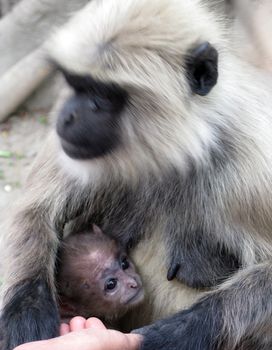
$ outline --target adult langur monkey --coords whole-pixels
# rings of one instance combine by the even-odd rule
[[[55,111],[56,125],[35,163],[23,198],[10,218],[11,223],[7,230],[7,252],[4,307],[2,313],[7,350],[27,341],[56,336],[58,332],[58,317],[55,299],[54,272],[56,255],[61,237],[55,234],[68,221],[85,212],[85,219],[94,222],[133,251],[146,288],[151,293],[153,310],[161,309],[160,300],[165,300],[159,316],[170,314],[171,303],[178,302],[178,293],[185,298],[186,285],[194,288],[217,287],[187,309],[139,330],[144,336],[142,349],[184,349],[188,350],[241,349],[271,349],[272,285],[271,249],[272,245],[272,139],[272,85],[268,78],[230,53],[223,25],[202,0],[94,0],[54,37],[50,56],[64,74],[66,87]]]

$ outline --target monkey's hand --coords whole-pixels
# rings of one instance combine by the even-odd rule
[[[190,287],[199,289],[212,287],[218,285],[237,271],[240,266],[238,259],[235,255],[227,251],[224,247],[220,247],[211,243],[211,244],[200,242],[203,244],[187,244],[178,252],[171,253],[170,264],[167,275],[167,279],[170,281],[176,278]]]
[[[1,326],[3,327],[4,337],[4,347],[0,350],[11,350],[21,344],[32,341],[53,338],[59,334],[59,318],[57,306],[47,284],[44,280],[40,279],[35,281],[28,281],[12,289],[12,296],[7,304],[4,306],[1,317]]]
[[[217,349],[217,341],[222,325],[221,312],[221,303],[219,298],[206,297],[189,309],[179,313],[167,319],[161,320],[151,325],[133,331],[133,333],[142,335],[144,339],[140,349],[145,350],[165,349],[170,350],[213,350]]]

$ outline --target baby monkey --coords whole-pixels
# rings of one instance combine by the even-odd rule
[[[124,250],[113,240],[104,234],[98,226],[94,225],[92,230],[81,233],[73,234],[64,240],[63,244],[60,250],[60,264],[57,276],[57,284],[58,288],[60,313],[62,322],[78,315],[87,318],[93,316],[100,318],[109,325],[118,320],[129,310],[137,305],[143,300],[144,296],[141,279],[137,273],[133,264]]]

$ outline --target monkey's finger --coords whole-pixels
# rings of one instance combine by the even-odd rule
[[[95,329],[100,330],[106,329],[105,325],[100,320],[96,318],[92,317],[92,318],[87,319],[85,323],[85,328],[91,328]]]
[[[70,331],[70,326],[68,324],[62,323],[60,327],[60,335],[64,335],[70,333],[71,329]]]
[[[82,317],[78,316],[70,320],[70,331],[72,332],[81,330],[85,328],[85,325],[86,319]]]
[[[176,277],[177,273],[179,270],[181,266],[179,263],[175,263],[177,264],[172,264],[169,269],[167,275],[167,280],[170,281],[174,279]]]

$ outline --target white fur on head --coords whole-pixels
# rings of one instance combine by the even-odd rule
[[[114,0],[93,0],[73,17],[70,22],[66,25],[53,37],[49,49],[51,57],[67,69],[79,73],[93,73],[103,65],[103,59],[107,50],[117,50],[123,53],[145,49],[163,51],[179,55],[186,52],[193,42],[209,41],[214,44],[219,42],[220,32],[213,16],[205,9],[203,4],[198,0]]]

